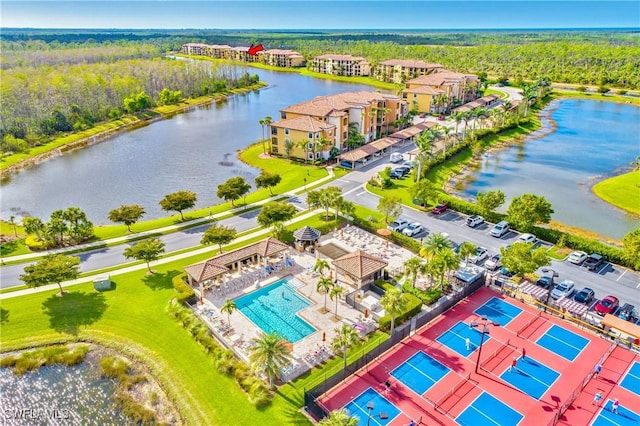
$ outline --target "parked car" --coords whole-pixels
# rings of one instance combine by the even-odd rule
[[[389,229],[396,232],[400,232],[409,226],[410,222],[407,220],[399,218],[395,220],[388,225],[388,229]]]
[[[484,223],[484,219],[482,216],[478,215],[473,215],[469,217],[468,217],[466,221],[466,225],[472,228],[474,228],[479,225],[483,223]]]
[[[607,314],[613,313],[619,305],[619,300],[616,296],[608,295],[602,299],[596,304],[594,309],[596,313],[603,316]]]
[[[392,179],[400,179],[404,177],[404,173],[403,173],[400,171],[393,170],[389,173],[389,177]]]
[[[637,320],[638,316],[637,312],[634,305],[627,303],[626,303],[618,310],[617,315],[620,318],[627,321],[634,322]]]
[[[489,257],[486,261],[484,265],[485,268],[491,271],[493,271],[497,269],[502,267],[501,258],[500,254],[494,254],[493,256]]]
[[[595,253],[591,253],[583,263],[582,266],[587,268],[588,270],[593,271],[598,270],[604,263],[604,258],[600,255]]]
[[[521,234],[517,239],[517,242],[522,242],[530,244],[531,243],[535,243],[537,240],[536,236],[532,234],[528,233],[523,233],[525,234]]]
[[[395,163],[397,163],[403,160],[403,157],[401,153],[392,153],[390,156],[390,162]]]
[[[409,168],[412,169],[416,166],[415,165],[413,161],[406,161],[401,165]]]
[[[510,227],[509,223],[505,221],[502,221],[498,223],[491,229],[490,234],[492,236],[499,238],[506,234],[508,232],[509,232]]]
[[[469,256],[469,261],[473,263],[478,264],[488,257],[488,251],[486,248],[478,246],[476,252],[474,255]]]
[[[574,299],[575,301],[580,303],[587,304],[591,303],[595,297],[595,292],[591,288],[585,287],[584,288],[575,294]]]
[[[393,171],[399,171],[403,173],[403,175],[409,174],[411,170],[411,168],[407,166],[402,165],[393,169]]]
[[[402,231],[403,234],[408,236],[411,237],[420,233],[423,232],[424,229],[421,224],[417,222],[412,222],[414,223],[411,223],[405,228]]]
[[[579,265],[586,260],[588,256],[586,252],[580,251],[574,251],[569,255],[567,260],[571,263]]]
[[[508,278],[515,276],[515,273],[514,273],[506,268],[507,267],[502,267],[500,270],[500,274]]]
[[[445,212],[448,208],[448,204],[446,203],[440,203],[432,209],[432,213],[435,214],[440,214]]]
[[[562,297],[566,297],[568,298],[572,296],[575,291],[575,283],[570,280],[563,280],[552,289],[551,294],[552,299],[558,299]]]
[[[549,289],[549,288],[553,287],[554,283],[553,277],[549,276],[542,276],[536,281],[536,285],[541,287],[545,289]]]

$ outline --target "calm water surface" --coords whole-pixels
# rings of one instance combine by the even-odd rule
[[[236,159],[237,151],[262,138],[262,130],[257,121],[268,115],[275,121],[279,119],[279,109],[318,96],[357,90],[375,90],[369,86],[310,78],[294,73],[281,73],[249,68],[248,73],[257,73],[262,81],[269,83],[269,88],[233,97],[227,100],[161,121],[142,128],[123,133],[97,145],[62,156],[18,172],[2,185],[1,217],[8,218],[12,215],[20,217],[28,214],[47,219],[52,211],[71,206],[81,207],[95,224],[109,223],[107,216],[109,211],[123,204],[141,204],[147,212],[145,219],[167,216],[157,204],[165,195],[178,190],[190,190],[198,195],[197,207],[201,208],[221,202],[216,196],[217,186],[231,176],[241,175],[251,184],[259,172]],[[217,163],[226,159],[233,161],[233,166],[222,166]]]
[[[594,195],[591,190],[592,184],[603,177],[610,176],[629,165],[640,153],[640,108],[631,105],[587,100],[567,99],[551,104],[547,108],[556,108],[551,116],[558,126],[556,131],[544,137],[486,155],[480,170],[471,175],[472,181],[464,190],[464,196],[474,197],[477,192],[499,189],[506,193],[507,201],[501,210],[505,211],[512,197],[525,193],[532,193],[544,196],[550,201],[555,211],[552,220],[595,231],[614,238],[619,238],[640,226],[638,219],[606,203]],[[640,197],[640,191],[629,196]]]

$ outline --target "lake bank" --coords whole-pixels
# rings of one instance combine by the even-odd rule
[[[609,203],[634,215],[640,215],[640,170],[635,170],[605,179],[596,183],[591,187],[594,194]]]

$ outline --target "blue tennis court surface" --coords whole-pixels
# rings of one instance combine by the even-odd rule
[[[430,388],[450,371],[450,369],[431,357],[420,351],[419,351],[391,372],[391,375],[404,384],[419,395],[422,395]]]
[[[476,329],[463,322],[458,322],[457,324],[437,338],[436,340],[462,356],[467,357],[476,350],[479,346],[481,338],[481,333]],[[470,342],[469,349],[467,349],[466,342],[467,337]],[[490,339],[490,336],[486,335],[484,339],[486,343]]]
[[[478,398],[455,419],[460,425],[471,426],[507,426],[516,425],[522,420],[523,415],[486,392],[483,392]]]
[[[573,361],[589,343],[589,339],[586,338],[567,330],[564,328],[554,324],[549,330],[536,341],[537,344],[562,357],[570,361]]]
[[[370,421],[370,425],[388,425],[400,413],[399,409],[380,394],[372,388],[369,388],[362,393],[344,407],[351,416],[357,417],[359,421],[359,425],[366,425],[369,419],[369,411],[367,407],[370,402],[373,402],[374,407]],[[377,415],[382,412],[388,414],[388,419],[380,419]]]
[[[522,309],[500,299],[494,297],[478,308],[474,311],[477,315],[486,317],[490,320],[504,326],[510,322],[514,318],[522,312]]]
[[[635,394],[640,394],[640,363],[636,361],[629,370],[626,374],[622,381],[620,382],[620,386],[626,389]]]
[[[532,358],[527,357],[524,360],[520,358],[517,363],[517,367],[510,371],[509,367],[501,376],[501,379],[517,388],[536,399],[540,399],[548,389],[556,380],[561,374]]]
[[[609,399],[592,424],[594,426],[637,426],[640,422],[640,415],[620,405],[618,409],[618,414],[616,414],[611,411],[612,401]]]

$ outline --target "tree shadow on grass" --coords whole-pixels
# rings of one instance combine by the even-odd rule
[[[0,308],[0,324],[4,324],[8,322],[9,322],[9,310],[2,308]]]
[[[9,255],[14,252],[18,249],[18,244],[16,240],[13,240],[0,245],[0,254],[1,256],[5,256]]]
[[[146,275],[141,280],[151,289],[155,291],[160,290],[173,288],[172,278],[182,273],[177,270],[172,270],[165,273],[157,273]]]
[[[102,293],[94,292],[87,293],[81,292],[70,292],[61,297],[53,295],[43,302],[43,309],[45,314],[49,316],[50,324],[51,328],[61,333],[77,335],[80,327],[84,326],[88,326],[99,320],[103,315],[107,308],[105,297]]]

